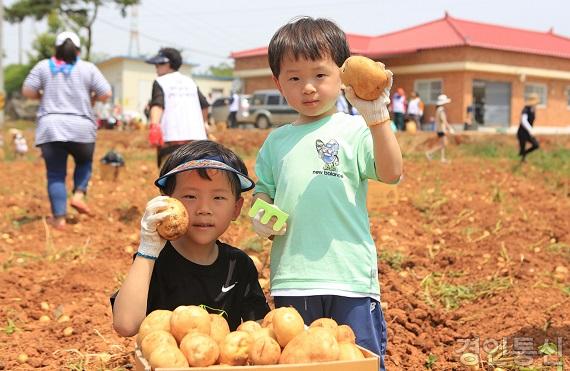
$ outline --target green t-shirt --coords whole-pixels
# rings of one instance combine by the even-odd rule
[[[370,232],[366,201],[368,179],[377,179],[375,168],[371,133],[362,117],[338,113],[315,122],[296,126],[289,124],[275,130],[268,136],[258,155],[255,170],[258,180],[254,193],[264,193],[271,197],[276,205],[289,214],[286,235],[275,237],[271,253],[271,290],[312,289],[341,290],[362,294],[379,295],[376,248]]]

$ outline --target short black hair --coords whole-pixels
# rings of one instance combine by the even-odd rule
[[[171,48],[162,48],[159,50],[159,54],[161,54],[168,58],[170,67],[174,70],[178,71],[182,64],[182,58],[181,53],[177,49]]]
[[[177,148],[168,158],[164,163],[160,171],[160,177],[166,174],[177,166],[189,161],[210,158],[215,158],[244,174],[248,175],[247,167],[241,158],[230,149],[218,143],[207,140],[196,140]],[[231,172],[222,170],[229,179],[233,194],[236,196],[236,200],[240,198],[241,194],[241,184],[239,179],[236,174]],[[165,186],[161,189],[162,193],[170,196],[174,192],[176,185],[176,176],[168,176]],[[211,180],[206,169],[196,169],[201,178]]]
[[[313,18],[305,16],[296,18],[279,28],[273,36],[269,44],[268,53],[269,64],[274,76],[279,78],[281,64],[284,58],[289,56],[299,60],[300,57],[314,61],[328,57],[332,58],[339,68],[350,55],[350,51],[345,33],[332,21],[324,18]]]
[[[80,49],[76,47],[71,39],[67,39],[64,43],[60,45],[55,48],[55,55],[56,59],[65,61],[68,64],[74,64],[77,60],[77,54]]]

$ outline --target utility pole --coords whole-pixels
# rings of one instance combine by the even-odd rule
[[[4,15],[3,0],[0,0],[0,132],[2,131],[4,124],[4,109],[5,101],[4,78],[4,71],[3,62],[4,54],[3,31],[3,19]],[[3,141],[4,140],[0,141],[0,146],[3,146]],[[3,138],[3,135],[0,136]]]
[[[139,57],[140,55],[139,33],[138,28],[138,9],[136,5],[131,7],[131,16],[130,35],[128,51],[128,54],[131,58],[133,55],[133,48],[136,48],[136,53],[135,57]]]

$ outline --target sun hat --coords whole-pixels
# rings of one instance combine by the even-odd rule
[[[158,188],[162,189],[166,187],[167,179],[171,176],[181,172],[198,169],[215,169],[228,171],[236,174],[240,182],[242,192],[250,190],[254,188],[255,184],[251,178],[223,162],[219,156],[215,158],[210,158],[191,160],[177,166],[167,173],[158,178],[154,183]]]
[[[448,95],[442,94],[438,96],[436,104],[438,106],[450,103],[451,101],[451,99],[446,96]]]
[[[538,94],[538,93],[533,92],[528,95],[525,100],[526,104],[531,105],[535,105],[539,103],[540,102],[540,98]]]
[[[149,64],[155,64],[153,65],[169,63],[172,69],[178,70],[182,64],[182,57],[179,51],[173,48],[161,48],[158,53],[154,56],[144,61]]]
[[[79,36],[75,33],[70,31],[65,31],[60,33],[59,33],[56,38],[55,45],[57,47],[61,45],[68,39],[70,39],[74,45],[78,48],[80,48],[80,40]]]

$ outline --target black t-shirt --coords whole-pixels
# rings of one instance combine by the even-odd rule
[[[532,127],[535,120],[535,111],[533,107],[531,106],[525,106],[522,111],[522,112],[521,116],[525,114],[527,114],[528,122]]]
[[[168,241],[155,263],[148,292],[147,307],[147,314],[157,309],[173,310],[182,305],[205,305],[209,312],[219,314],[221,310],[226,312],[225,318],[233,332],[242,321],[262,319],[270,310],[258,281],[258,273],[252,260],[241,250],[218,241],[219,250],[218,257],[214,263],[208,266],[199,265],[188,260],[178,253]]]
[[[163,108],[165,107],[164,96],[164,92],[162,88],[159,83],[155,80],[153,84],[152,90],[152,94],[151,99],[149,103],[149,107],[156,106]],[[205,96],[201,92],[199,88],[198,87],[197,91],[201,109],[209,108],[209,104]]]

